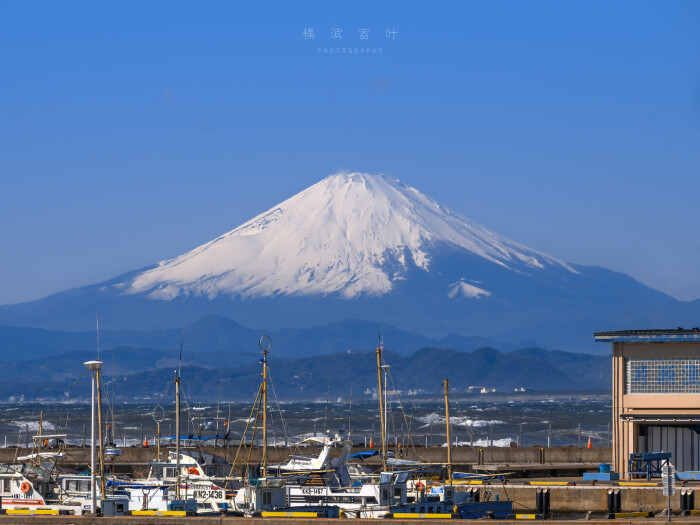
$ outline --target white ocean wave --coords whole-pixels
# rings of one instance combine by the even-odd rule
[[[22,430],[27,430],[33,432],[39,432],[39,421],[27,421],[17,420],[9,423],[14,426],[18,427]],[[55,425],[45,420],[42,424],[42,431],[52,430],[56,429]]]
[[[496,425],[504,424],[504,421],[498,420],[489,420],[473,419],[465,417],[451,417],[451,421],[453,425],[471,428],[478,428]],[[446,420],[444,416],[436,413],[432,413],[425,416],[419,416],[414,418],[419,422],[424,423],[420,428],[424,428],[432,425],[440,424],[444,425]]]
[[[478,439],[474,441],[458,441],[458,446],[466,446],[487,447],[491,446],[491,440],[487,439]],[[492,443],[494,447],[510,447],[511,443],[517,441],[512,438],[502,438],[500,439],[494,439]],[[446,446],[446,444],[442,446]]]

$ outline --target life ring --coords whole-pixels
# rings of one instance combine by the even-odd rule
[[[419,491],[423,491],[425,489],[425,485],[420,481],[419,481],[415,484],[415,488]]]
[[[30,492],[32,489],[30,483],[29,483],[26,481],[25,481],[21,483],[20,488],[21,492],[26,494]]]
[[[199,474],[197,468],[192,467],[188,469],[188,474],[195,475]]]

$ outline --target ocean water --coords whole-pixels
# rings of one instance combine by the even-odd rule
[[[519,396],[515,399],[489,399],[474,396],[450,401],[453,443],[463,446],[510,446],[512,441],[525,446],[571,446],[586,445],[589,435],[594,446],[608,446],[610,438],[611,404],[609,397],[561,396],[557,398]],[[378,401],[338,402],[295,402],[273,403],[268,410],[268,438],[270,444],[292,445],[312,436],[332,435],[338,432],[348,433],[357,445],[368,443],[371,436],[376,444],[380,436]],[[42,421],[42,434],[67,434],[67,443],[79,445],[89,439],[90,405],[79,403],[18,403],[0,405],[0,446],[26,445],[38,433],[40,417]],[[444,401],[441,397],[433,400],[389,401],[387,424],[390,443],[440,446],[446,443]],[[156,419],[161,420],[161,435],[173,436],[175,425],[174,405],[158,405],[122,403],[103,407],[104,424],[112,425],[115,441],[121,445],[132,446],[142,443],[144,434],[151,443],[157,431]],[[201,435],[206,436],[225,432],[225,423],[231,427],[231,437],[237,440],[242,436],[252,409],[252,403],[220,403],[192,405],[182,402],[182,435],[194,434],[202,427]]]

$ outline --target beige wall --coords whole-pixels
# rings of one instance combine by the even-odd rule
[[[623,343],[615,342],[613,346],[613,383],[612,387],[613,443],[613,464],[616,471],[623,477],[627,477],[628,467],[627,461],[630,453],[637,452],[639,428],[639,423],[621,420],[620,416],[624,414],[644,415],[649,414],[668,416],[693,416],[700,417],[700,394],[640,394],[632,395],[626,394],[626,367],[625,358],[633,357],[646,358],[679,357],[700,357],[700,342],[646,343]]]

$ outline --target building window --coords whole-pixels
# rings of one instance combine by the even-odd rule
[[[700,358],[675,358],[653,359],[629,358],[627,362],[627,394],[693,394],[700,393]]]

